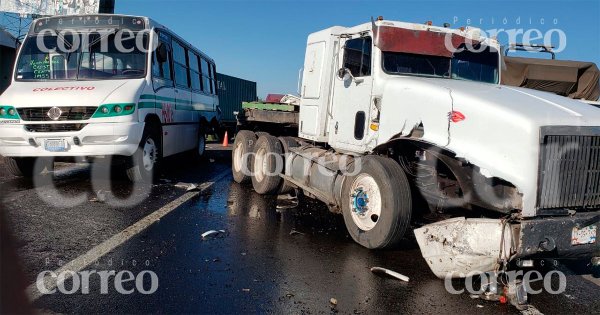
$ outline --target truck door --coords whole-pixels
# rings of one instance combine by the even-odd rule
[[[332,103],[332,120],[329,126],[330,144],[335,148],[353,151],[361,151],[367,139],[367,135],[373,82],[372,75],[372,38],[368,36],[342,39],[338,61],[338,73],[334,73],[334,89]]]

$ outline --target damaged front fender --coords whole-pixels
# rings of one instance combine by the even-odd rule
[[[469,275],[483,273],[494,270],[498,266],[499,260],[508,260],[513,250],[513,239],[510,227],[505,220],[491,219],[468,219],[461,217],[442,221],[427,225],[414,231],[415,235],[423,256],[434,274],[440,278],[463,278]]]

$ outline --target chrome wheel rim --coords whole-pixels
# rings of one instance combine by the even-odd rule
[[[354,181],[351,186],[349,201],[351,212],[351,216],[353,221],[361,230],[366,231],[372,230],[380,220],[382,205],[380,188],[372,176],[365,174],[360,174]]]
[[[143,166],[146,171],[152,171],[156,162],[157,158],[157,148],[153,139],[152,138],[148,138],[144,144],[142,162],[143,162]]]
[[[264,179],[266,175],[266,166],[267,162],[266,155],[266,151],[264,148],[260,148],[256,153],[255,157],[254,168],[254,175],[256,179],[258,182],[262,182]]]
[[[241,149],[242,144],[240,143],[239,143],[235,146],[234,151],[233,166],[236,172],[237,172],[241,171],[242,167],[242,161],[244,154]]]

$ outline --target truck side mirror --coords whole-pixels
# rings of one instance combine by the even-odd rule
[[[339,69],[337,74],[339,78],[345,82],[347,81],[351,81],[357,84],[359,84],[363,82],[365,80],[361,78],[355,78],[352,74],[349,68],[342,68],[340,69]]]
[[[340,68],[338,71],[338,77],[344,81],[350,80],[354,78],[353,77],[350,70],[347,68]]]
[[[164,43],[160,43],[156,50],[157,57],[157,61],[160,63],[164,63],[168,61],[168,52],[166,47]]]

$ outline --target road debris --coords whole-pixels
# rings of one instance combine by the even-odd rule
[[[409,282],[409,277],[403,275],[394,271],[385,268],[377,267],[372,267],[371,270],[373,273],[378,274],[385,274],[395,278],[402,281]]]
[[[242,291],[245,292],[250,292],[250,289],[248,288],[243,288]]]
[[[227,232],[224,230],[211,230],[206,232],[205,232],[201,235],[202,237],[202,239],[207,239],[210,237],[215,237],[221,234],[223,234]]]
[[[91,202],[98,202],[102,203],[106,201],[107,192],[102,190],[98,190],[96,193],[96,197],[93,197],[88,200]]]
[[[189,183],[184,183],[180,182],[174,185],[178,188],[184,189],[188,192],[192,191],[196,191],[200,188],[199,187],[197,184]]]
[[[290,195],[289,194],[287,195],[279,195],[277,198],[277,202],[276,209],[279,210],[291,209],[296,208],[299,204],[298,198]]]
[[[331,298],[330,301],[331,304],[335,306],[339,303],[338,302],[336,298]]]
[[[289,234],[292,235],[304,235],[305,233],[300,232],[294,229],[292,229]]]

